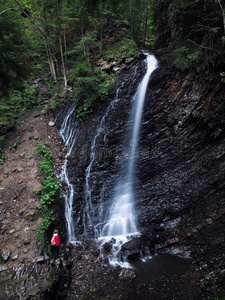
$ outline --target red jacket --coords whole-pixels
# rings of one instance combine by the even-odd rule
[[[55,242],[55,246],[60,246],[60,242],[59,235],[54,235]]]

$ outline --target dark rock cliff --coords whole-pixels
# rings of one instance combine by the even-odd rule
[[[224,100],[225,86],[218,79],[201,82],[194,72],[182,73],[173,67],[166,61],[161,61],[158,69],[154,71],[149,84],[142,122],[141,137],[137,153],[138,163],[136,175],[137,180],[136,193],[136,208],[139,227],[142,233],[142,243],[158,251],[171,253],[192,259],[203,272],[202,284],[208,285],[213,277],[218,284],[218,294],[221,295],[223,288],[221,281],[223,277],[224,227],[225,202],[224,198],[225,188],[224,182],[225,172],[225,133],[224,126],[225,104]],[[90,149],[98,126],[111,101],[115,99],[116,89],[120,87],[118,100],[110,110],[105,120],[104,131],[97,137],[95,153],[96,157],[91,167],[91,187],[92,201],[94,208],[90,213],[94,226],[104,224],[116,182],[121,178],[121,166],[125,165],[131,146],[128,140],[125,144],[126,131],[129,126],[129,114],[132,104],[131,99],[144,72],[144,64],[139,61],[137,73],[134,66],[125,71],[107,103],[103,104],[91,118],[80,126],[77,142],[69,161],[69,174],[75,190],[74,209],[74,217],[77,230],[76,235],[82,235],[84,231],[85,209],[85,172],[90,162]]]

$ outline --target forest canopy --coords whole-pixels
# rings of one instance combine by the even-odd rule
[[[150,0],[44,0],[9,0],[0,2],[0,102],[1,115],[0,126],[8,123],[32,105],[36,105],[35,98],[38,92],[29,83],[32,78],[40,77],[48,81],[48,87],[51,93],[50,100],[50,108],[54,108],[58,100],[68,97],[75,101],[77,116],[82,120],[92,111],[95,103],[106,99],[108,92],[114,81],[114,75],[103,71],[97,66],[97,61],[101,58],[107,61],[122,61],[123,57],[138,56],[142,47],[154,51],[164,47],[174,60],[177,67],[183,70],[194,69],[206,78],[210,72],[224,74],[225,58],[224,54],[225,32],[225,4],[220,0]]]

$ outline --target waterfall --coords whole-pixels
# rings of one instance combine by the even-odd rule
[[[106,140],[105,127],[105,121],[108,115],[110,110],[114,108],[115,103],[119,101],[119,89],[117,89],[115,98],[110,104],[107,109],[105,114],[101,119],[98,126],[97,125],[96,133],[92,142],[90,154],[90,162],[85,172],[85,207],[83,211],[83,218],[84,234],[87,234],[88,230],[93,227],[93,219],[95,212],[92,202],[92,192],[91,177],[91,173],[92,167],[96,157],[97,145],[98,138],[102,135],[102,138],[105,144]]]
[[[64,143],[65,147],[67,148],[67,152],[64,163],[62,167],[61,173],[60,175],[61,181],[66,183],[67,187],[67,189],[64,193],[65,203],[65,214],[67,233],[67,237],[69,242],[73,243],[76,241],[75,236],[75,232],[73,216],[73,207],[74,189],[73,185],[69,181],[67,165],[68,161],[68,157],[69,157],[76,141],[77,135],[77,128],[78,122],[74,120],[74,107],[72,107],[68,112],[61,126],[60,131],[60,135],[62,136]]]
[[[149,79],[151,74],[157,67],[157,61],[155,57],[147,53],[143,53],[148,56],[146,57],[147,69],[146,73],[138,87],[133,99],[133,108],[130,120],[132,127],[128,134],[129,138],[129,143],[132,151],[129,153],[128,162],[125,168],[125,173],[124,170],[124,166],[120,166],[123,170],[121,178],[115,188],[116,193],[112,200],[112,205],[110,208],[110,213],[109,218],[102,230],[100,238],[110,240],[113,236],[121,241],[126,241],[128,236],[134,235],[138,233],[134,208],[135,198],[134,190],[135,182],[136,155],[140,134],[140,130],[143,108]]]
[[[103,117],[99,120],[95,135],[91,145],[90,154],[90,160],[85,172],[85,185],[84,187],[85,197],[83,213],[83,232],[86,237],[91,231],[95,230],[95,237],[106,238],[117,237],[120,241],[124,241],[128,237],[138,233],[136,215],[134,211],[135,197],[134,189],[135,185],[136,151],[137,153],[140,131],[142,114],[146,92],[150,75],[157,66],[157,62],[154,56],[144,53],[148,56],[146,60],[147,66],[147,70],[145,75],[138,87],[137,91],[132,100],[133,108],[130,118],[129,124],[132,124],[132,128],[129,132],[126,138],[129,139],[129,143],[131,147],[131,151],[128,156],[126,167],[121,166],[124,172],[120,172],[120,181],[115,187],[115,192],[110,210],[108,220],[104,226],[102,224],[97,230],[96,220],[104,212],[104,199],[105,187],[103,179],[101,190],[99,209],[95,209],[92,202],[92,194],[93,190],[92,179],[93,168],[97,153],[97,148],[100,143],[106,144],[107,138],[106,123],[110,110],[114,108],[115,103],[119,101],[119,89],[117,90],[115,98],[108,107]],[[65,216],[66,220],[68,241],[72,243],[76,242],[75,231],[75,227],[73,217],[73,201],[75,194],[73,185],[70,182],[67,169],[68,159],[75,144],[78,132],[78,123],[75,119],[73,112],[75,108],[70,108],[60,129],[60,133],[67,149],[65,161],[62,167],[61,176],[61,181],[66,182],[67,188],[64,193],[65,201]]]

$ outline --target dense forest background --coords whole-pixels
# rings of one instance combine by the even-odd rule
[[[32,80],[38,79],[50,90],[49,108],[54,109],[59,102],[71,99],[75,103],[77,117],[82,120],[94,109],[95,104],[105,100],[109,90],[115,80],[115,73],[100,68],[97,62],[101,59],[108,61],[123,62],[124,58],[138,57],[142,48],[154,51],[162,49],[172,58],[175,66],[183,71],[191,69],[199,73],[199,78],[210,81],[213,76],[220,76],[224,81],[225,61],[224,49],[225,37],[225,3],[221,0],[122,0],[32,0],[1,0],[0,7],[0,124],[1,131],[0,143],[4,141],[4,126],[10,124],[28,109],[41,104],[36,100],[42,97],[38,85],[32,84]]]

